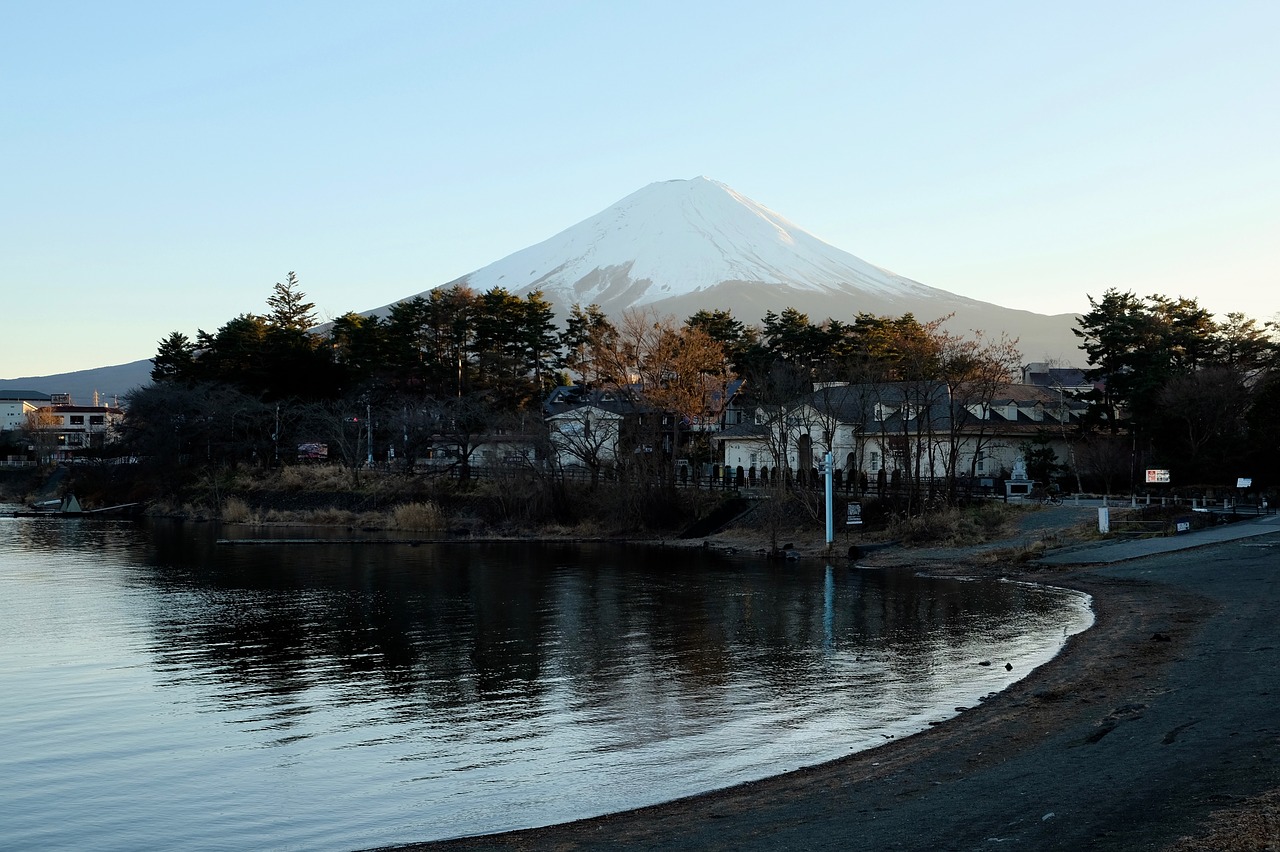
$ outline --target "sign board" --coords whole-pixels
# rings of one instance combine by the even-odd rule
[[[862,518],[862,507],[860,502],[850,502],[847,506],[847,514],[846,525],[860,525],[863,523]]]
[[[1237,481],[1237,488],[1243,489],[1252,488],[1252,478],[1239,477]]]
[[[1179,533],[1189,532],[1191,525],[1189,521],[1176,521],[1176,531]]]
[[[1170,483],[1170,471],[1161,469],[1146,469],[1146,483]]]

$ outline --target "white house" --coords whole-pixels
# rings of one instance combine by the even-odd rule
[[[759,409],[755,425],[725,430],[720,437],[725,465],[752,470],[787,468],[794,471],[814,470],[828,450],[845,476],[864,474],[872,481],[882,471],[891,476],[896,471],[918,478],[965,477],[997,477],[1012,469],[1024,442],[1043,435],[1062,462],[1070,458],[1069,440],[1084,406],[1051,388],[1010,383],[977,397],[963,397],[943,382],[836,384],[825,386],[772,414]]]
[[[614,402],[596,402],[577,405],[549,415],[546,420],[555,465],[562,468],[582,467],[598,473],[600,468],[613,465],[617,461],[625,416],[622,406]]]
[[[48,407],[51,403],[50,395],[31,390],[15,389],[11,390],[0,390],[0,431],[13,431],[27,427],[29,413],[34,412],[37,407]]]

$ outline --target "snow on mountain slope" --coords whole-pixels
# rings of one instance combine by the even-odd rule
[[[925,321],[948,317],[946,328],[961,335],[977,331],[1019,339],[1029,360],[1079,361],[1078,340],[1072,335],[1075,315],[1049,316],[1004,308],[906,279],[826,243],[776,213],[719,182],[701,177],[650,184],[597,214],[536,245],[530,246],[445,285],[464,284],[481,293],[499,286],[520,297],[539,289],[563,318],[572,304],[596,304],[615,319],[627,308],[640,307],[679,318],[703,309],[731,309],[737,318],[751,325],[762,320],[766,312],[792,307],[819,321],[830,317],[850,321],[860,312],[896,317],[909,312]],[[369,313],[384,314],[390,305]]]
[[[793,290],[856,293],[892,300],[952,296],[882,269],[818,239],[779,214],[734,191],[723,183],[701,177],[650,184],[597,214],[544,241],[503,258],[452,283],[465,283],[480,292],[499,286],[519,295],[538,288],[557,304],[596,303],[610,313],[698,292],[727,281],[763,283]]]

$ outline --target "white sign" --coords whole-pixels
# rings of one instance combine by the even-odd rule
[[[1170,483],[1170,471],[1161,469],[1146,469],[1146,483]]]
[[[1250,478],[1240,477],[1242,478],[1238,478],[1236,487],[1242,489],[1246,489],[1252,487],[1252,479]]]
[[[861,503],[856,502],[852,502],[847,505],[847,516],[846,525],[860,525],[863,523],[862,518],[862,510]]]

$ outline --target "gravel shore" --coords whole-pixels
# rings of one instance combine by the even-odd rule
[[[624,848],[645,849],[1164,850],[1180,838],[1204,833],[1212,812],[1247,809],[1246,801],[1280,786],[1280,536],[1278,532],[1093,567],[1030,567],[1021,578],[1083,590],[1094,597],[1096,626],[1072,638],[1059,656],[1002,693],[929,731],[827,764],[671,803],[548,828],[432,844],[431,849],[599,850]],[[885,558],[886,570],[969,570],[968,554],[931,551]],[[1263,845],[1224,846],[1220,841],[1194,848],[1280,849],[1280,827],[1263,820]]]

